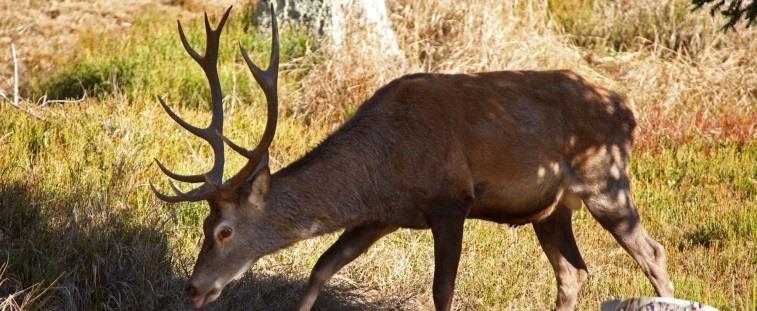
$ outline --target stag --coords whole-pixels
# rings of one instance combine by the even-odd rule
[[[325,283],[339,270],[369,248],[375,241],[399,228],[432,229],[435,263],[432,297],[437,310],[450,310],[461,249],[464,221],[469,218],[513,225],[531,224],[555,273],[558,291],[556,309],[574,310],[578,293],[587,276],[587,269],[576,245],[571,224],[572,213],[585,205],[591,214],[639,264],[659,296],[672,297],[673,289],[666,271],[664,249],[644,229],[632,200],[628,170],[635,120],[627,98],[590,83],[570,71],[506,71],[469,74],[414,74],[401,77],[382,87],[363,104],[348,121],[305,156],[271,175],[267,154],[276,130],[279,50],[276,18],[272,8],[272,47],[269,66],[265,71],[253,64],[241,43],[239,49],[255,80],[262,87],[267,103],[267,123],[259,145],[249,151],[224,137],[222,95],[217,68],[219,38],[231,8],[226,11],[215,30],[204,15],[207,37],[205,55],[200,55],[189,45],[179,22],[178,29],[182,45],[203,70],[210,84],[212,119],[207,128],[198,128],[182,120],[160,98],[160,103],[171,118],[188,131],[208,142],[214,153],[213,167],[205,174],[185,175],[172,172],[156,159],[157,167],[172,179],[201,185],[185,193],[171,182],[175,195],[165,195],[150,184],[157,197],[166,202],[207,201],[211,211],[203,223],[204,240],[193,271],[185,290],[196,308],[216,300],[227,283],[243,274],[259,258],[300,241],[344,229],[340,237],[316,262],[298,309],[310,310]],[[248,159],[245,165],[229,179],[223,182],[224,144]]]

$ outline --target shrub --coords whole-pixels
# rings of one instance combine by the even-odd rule
[[[100,63],[89,60],[85,60],[71,63],[66,65],[60,70],[56,72],[50,77],[35,87],[34,93],[38,96],[46,95],[49,99],[62,99],[81,98],[85,96],[96,97],[111,93],[126,85],[130,84],[133,74],[133,65],[121,60],[116,59]]]

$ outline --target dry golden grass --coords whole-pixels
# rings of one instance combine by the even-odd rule
[[[707,302],[726,310],[753,310],[757,304],[757,160],[756,130],[757,32],[749,29],[722,35],[717,29],[724,22],[702,12],[679,14],[686,1],[549,1],[511,1],[391,0],[389,9],[405,58],[386,57],[360,24],[348,23],[347,39],[341,50],[308,51],[309,40],[298,27],[286,27],[282,33],[285,72],[280,90],[283,113],[272,152],[274,171],[310,150],[377,88],[402,74],[419,71],[456,72],[514,69],[571,69],[595,82],[623,92],[634,99],[640,124],[633,166],[634,192],[644,223],[669,252],[669,268],[679,297]],[[196,1],[177,1],[183,8],[147,6],[132,12],[133,25],[108,36],[94,29],[75,31],[77,53],[23,54],[25,64],[48,62],[52,65],[27,73],[27,94],[58,81],[95,77],[107,91],[78,103],[38,107],[27,101],[22,112],[0,103],[0,254],[9,264],[0,275],[0,309],[186,309],[181,290],[198,251],[201,235],[199,226],[207,210],[203,204],[162,205],[149,191],[146,183],[163,179],[151,162],[155,156],[175,168],[205,167],[211,151],[172,123],[154,101],[154,95],[167,94],[181,115],[197,125],[207,121],[204,77],[180,47],[175,31],[174,15],[187,22],[190,40],[199,44],[202,39],[201,21],[189,21],[187,10],[201,10]],[[550,308],[556,293],[552,271],[529,226],[513,228],[472,220],[467,225],[454,308],[461,310],[541,310]],[[342,271],[329,284],[316,307],[333,310],[431,309],[432,247],[430,232],[402,230],[384,239]],[[310,267],[337,236],[333,234],[303,242],[261,260],[241,282],[229,286],[211,309],[291,309],[304,286]],[[579,310],[591,310],[606,298],[653,295],[652,288],[632,260],[584,210],[574,217],[577,239],[591,274],[580,296]],[[263,100],[236,55],[234,39],[255,46],[255,60],[264,60],[268,41],[266,29],[245,31],[237,10],[225,35],[220,64],[230,121],[227,129],[234,140],[250,146],[262,131]],[[1,11],[0,32],[20,39],[10,13]],[[241,158],[231,157],[228,172],[241,166]],[[25,6],[38,9],[50,2],[26,1]],[[20,52],[34,48],[19,40]],[[27,40],[42,42],[39,34]],[[50,40],[68,40],[54,35]]]
[[[756,138],[757,62],[754,52],[757,48],[757,31],[740,29],[724,34],[719,29],[723,21],[702,13],[686,13],[686,1],[644,1],[594,2],[589,11],[568,11],[559,13],[576,15],[592,25],[575,25],[568,30],[551,17],[557,14],[543,3],[528,1],[411,1],[390,1],[393,23],[407,58],[399,60],[387,57],[369,40],[369,29],[355,25],[347,30],[348,38],[344,48],[330,52],[333,56],[317,64],[305,79],[298,107],[328,120],[330,111],[341,117],[378,87],[403,74],[421,71],[448,72],[471,72],[488,70],[537,69],[571,69],[602,85],[624,92],[636,101],[640,125],[639,138],[642,145],[647,146],[662,140],[684,141],[696,137],[703,137],[712,141],[725,138],[742,142]],[[577,1],[553,1],[575,9]],[[612,50],[612,45],[618,45],[621,50]],[[622,43],[610,44],[614,40]]]

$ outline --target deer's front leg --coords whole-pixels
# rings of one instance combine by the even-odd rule
[[[434,240],[434,249],[435,265],[433,287],[433,297],[436,310],[450,310],[453,296],[457,270],[461,252],[461,248],[463,233],[463,226],[465,219],[465,213],[449,215],[439,216],[431,218],[431,227]]]
[[[345,231],[339,238],[318,260],[311,273],[305,292],[300,302],[298,309],[302,311],[310,310],[314,304],[324,284],[337,272],[348,263],[352,261],[368,249],[371,245],[382,237],[396,230],[398,227],[383,225],[365,225],[345,230]]]

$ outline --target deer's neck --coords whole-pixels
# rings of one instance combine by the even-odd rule
[[[376,154],[386,140],[386,135],[376,135],[372,138],[372,132],[364,133],[348,123],[338,132],[330,137],[307,155],[273,175],[269,200],[269,214],[273,225],[279,228],[281,234],[288,235],[288,239],[294,242],[356,225],[373,220],[377,220],[382,199],[390,190],[381,175],[385,172],[379,167],[384,160]]]

